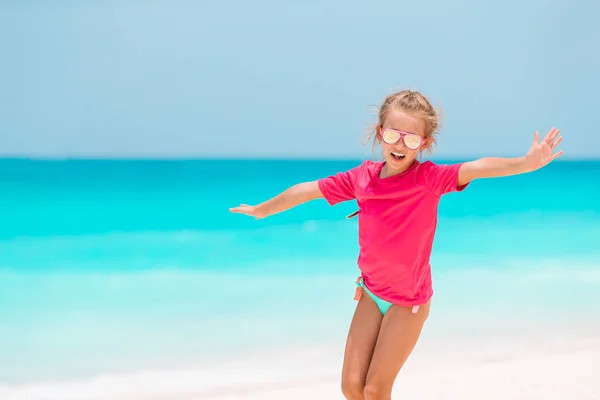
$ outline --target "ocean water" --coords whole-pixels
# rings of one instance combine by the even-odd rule
[[[337,161],[247,160],[63,160],[57,161],[0,159],[0,386],[79,379],[152,370],[174,370],[254,357],[265,357],[279,351],[320,347],[341,351],[355,304],[352,300],[357,269],[357,221],[343,218],[356,207],[352,201],[331,208],[321,199],[260,221],[227,210],[241,203],[256,204],[301,181],[315,179],[353,167],[361,160]],[[470,337],[491,333],[497,336],[558,326],[574,329],[597,322],[600,310],[600,161],[561,161],[527,175],[473,182],[467,190],[443,197],[432,261],[435,293],[431,317],[423,336],[432,337],[455,335]]]

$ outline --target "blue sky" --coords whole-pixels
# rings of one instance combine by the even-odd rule
[[[564,135],[565,158],[600,157],[600,138],[594,118],[600,109],[598,94],[600,90],[600,26],[596,20],[600,7],[595,1],[433,1],[414,2],[390,1],[307,0],[291,2],[234,0],[227,2],[182,1],[42,1],[6,0],[0,2],[0,153],[11,156],[60,157],[246,157],[351,158],[370,154],[370,147],[362,145],[362,135],[375,116],[372,105],[379,103],[388,92],[401,88],[421,90],[443,108],[444,124],[435,156],[447,158],[524,154],[530,145],[534,129],[544,132],[557,125]]]

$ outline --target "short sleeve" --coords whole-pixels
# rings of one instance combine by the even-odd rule
[[[469,185],[467,184],[458,187],[458,176],[460,168],[463,163],[449,164],[437,164],[430,162],[426,170],[425,177],[426,183],[428,186],[436,196],[440,197],[445,194],[464,190]]]
[[[318,182],[319,187],[326,201],[332,206],[341,202],[355,199],[355,184],[357,176],[360,170],[360,166],[344,172],[340,172],[334,175],[324,178],[319,179]]]

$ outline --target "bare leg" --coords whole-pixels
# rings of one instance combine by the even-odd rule
[[[418,313],[412,314],[412,307],[399,307],[394,305],[390,307],[382,321],[381,327],[367,376],[364,392],[365,400],[390,400],[394,382],[400,370],[408,358],[415,346],[421,333],[424,324],[429,314],[430,304],[428,303],[419,307]]]
[[[342,391],[346,399],[351,400],[364,400],[364,390],[367,374],[383,316],[375,302],[365,293],[363,293],[357,305],[351,324],[346,344],[342,373]]]

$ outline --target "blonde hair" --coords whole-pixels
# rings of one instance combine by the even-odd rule
[[[422,118],[425,123],[426,130],[425,133],[425,138],[431,138],[430,143],[425,150],[427,154],[431,154],[435,145],[437,144],[436,136],[440,127],[440,120],[439,113],[425,96],[417,91],[403,90],[389,94],[378,109],[378,121],[376,125],[372,127],[367,135],[367,140],[373,139],[373,152],[380,141],[378,134],[378,130],[383,124],[390,110],[395,110],[400,111]]]

